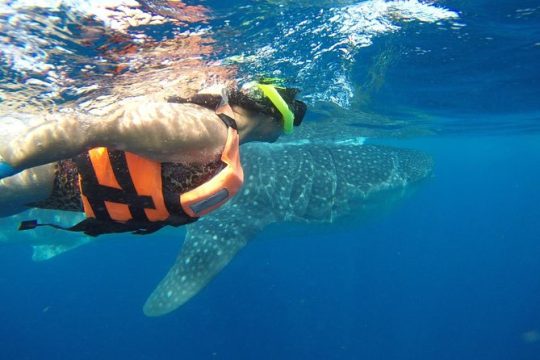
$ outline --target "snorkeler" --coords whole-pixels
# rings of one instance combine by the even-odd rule
[[[171,97],[166,101],[153,101],[148,97],[126,99],[112,106],[106,114],[97,115],[62,112],[48,116],[41,124],[31,128],[0,146],[0,203],[4,204],[2,216],[10,215],[30,207],[85,212],[87,219],[67,229],[93,235],[118,232],[151,233],[166,225],[179,226],[193,221],[222,205],[238,191],[244,181],[239,156],[239,144],[252,141],[274,142],[282,133],[291,133],[294,126],[300,125],[307,107],[304,103],[294,99],[298,90],[276,87],[266,84],[252,84],[240,90],[208,89],[188,98]],[[21,224],[22,231],[42,225],[32,220]]]

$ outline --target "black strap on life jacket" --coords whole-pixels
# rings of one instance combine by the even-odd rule
[[[238,131],[237,124],[235,120],[229,116],[223,113],[221,113],[217,115],[227,127],[233,128],[234,130]]]
[[[94,237],[105,234],[120,233],[124,233],[129,232],[135,235],[147,235],[155,232],[166,226],[178,227],[196,221],[196,218],[187,219],[173,216],[166,221],[149,222],[151,221],[143,222],[132,220],[123,223],[112,221],[100,220],[96,218],[88,218],[70,227],[66,227],[52,223],[40,223],[36,220],[32,220],[22,221],[19,226],[18,230],[29,230],[44,226],[72,232],[81,232],[87,235]]]
[[[110,161],[115,177],[121,188],[119,189],[103,185],[99,183],[88,153],[77,156],[75,159],[80,176],[85,180],[81,182],[82,186],[82,195],[86,196],[94,214],[98,220],[113,221],[108,212],[105,205],[105,201],[124,204],[128,205],[133,220],[142,222],[149,221],[144,211],[145,208],[150,209],[155,209],[155,205],[151,196],[138,195],[129,172],[124,151],[111,151],[107,150]]]

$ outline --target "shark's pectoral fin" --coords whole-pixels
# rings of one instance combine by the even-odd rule
[[[214,276],[226,266],[239,250],[243,248],[253,233],[252,231],[245,232],[239,224],[221,223],[213,218],[211,220],[205,219],[189,226],[183,247],[175,263],[150,296],[144,306],[143,311],[148,316],[159,316],[170,312],[182,305],[201,290]]]
[[[258,162],[254,162],[250,172],[245,171],[245,181],[243,189],[225,205],[214,212],[187,226],[187,235],[182,249],[175,263],[164,278],[150,296],[144,306],[144,313],[149,316],[160,316],[172,311],[179,307],[200,291],[218,273],[226,266],[240,249],[260,231],[267,225],[276,221],[276,215],[272,206],[272,197],[265,187],[259,187],[262,181],[268,180],[256,168],[260,165],[260,169],[266,168]]]

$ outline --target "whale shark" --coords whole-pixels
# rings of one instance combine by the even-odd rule
[[[314,223],[332,223],[342,216],[353,213],[358,217],[387,206],[389,201],[403,197],[411,187],[429,176],[432,170],[432,157],[420,151],[381,146],[331,142],[321,144],[307,143],[266,145],[262,144],[248,144],[242,149],[245,177],[244,188],[230,202],[213,213],[188,226],[185,241],[175,263],[144,304],[143,311],[148,316],[160,316],[175,310],[194,296],[218,274],[250,240],[270,224],[287,222]]]
[[[250,143],[241,147],[241,159],[244,169],[245,181],[241,191],[226,204],[214,212],[187,226],[186,236],[176,261],[144,304],[143,311],[148,316],[160,316],[175,310],[193,297],[213,279],[234,257],[245,246],[269,225],[276,223],[318,223],[329,224],[346,215],[361,217],[374,213],[380,208],[385,208],[402,198],[419,183],[431,175],[433,164],[432,158],[426,153],[414,150],[377,145],[366,145],[361,137],[344,137],[335,132],[328,132],[326,140],[316,126],[312,126],[313,131],[304,129],[303,139],[272,144]],[[66,225],[73,222],[74,218],[60,213],[43,210],[31,210],[31,214],[18,215],[1,221],[0,243],[20,243],[33,245],[33,261],[47,260],[67,251],[91,242],[93,238],[72,234],[60,237],[45,232],[57,230],[46,229],[36,232],[15,233],[14,223],[29,216],[42,220]]]

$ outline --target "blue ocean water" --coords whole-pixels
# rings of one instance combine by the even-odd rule
[[[45,262],[31,262],[31,248],[12,245],[0,247],[0,359],[302,359],[540,359],[540,205],[540,117],[540,72],[537,67],[540,49],[540,4],[536,1],[438,1],[437,5],[459,12],[458,26],[412,22],[402,25],[402,30],[374,37],[372,45],[358,50],[346,68],[357,96],[348,107],[349,121],[361,127],[355,113],[360,111],[387,117],[395,122],[371,125],[383,134],[368,141],[420,149],[433,155],[435,162],[434,176],[419,187],[415,194],[391,210],[357,225],[354,217],[329,225],[278,224],[260,234],[202,292],[178,310],[161,318],[147,318],[141,311],[142,304],[175,259],[185,232],[168,230],[151,237],[117,236],[84,246]],[[298,17],[315,11],[310,6],[302,10],[286,2]],[[395,136],[396,130],[412,133],[408,136]],[[321,84],[328,80],[321,74]]]

